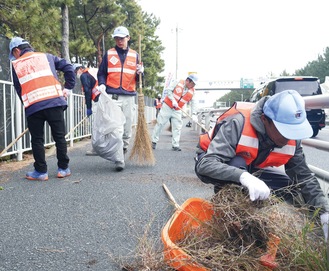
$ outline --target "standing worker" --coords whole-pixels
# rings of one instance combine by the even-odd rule
[[[27,180],[38,180],[43,181],[48,180],[48,171],[45,157],[44,140],[44,125],[46,120],[51,129],[51,135],[56,143],[57,163],[58,167],[57,174],[57,178],[61,178],[72,175],[69,166],[69,158],[67,154],[67,143],[65,137],[65,130],[64,111],[67,107],[67,99],[75,85],[75,76],[73,66],[64,59],[62,59],[48,53],[35,52],[27,40],[17,37],[13,37],[9,45],[10,52],[9,57],[12,62],[13,68],[12,73],[14,86],[19,97],[24,105],[28,128],[31,135],[32,151],[34,159],[34,171],[26,173]],[[63,91],[58,78],[56,70],[64,73],[65,82]]]
[[[154,128],[152,135],[152,148],[156,150],[156,145],[159,139],[160,134],[164,126],[171,119],[172,133],[172,151],[182,151],[179,145],[182,126],[183,123],[182,118],[182,113],[181,108],[190,101],[191,107],[191,111],[193,114],[193,118],[196,122],[196,106],[195,99],[193,99],[195,92],[194,88],[198,80],[197,74],[190,74],[185,80],[173,81],[171,83],[166,90],[167,95],[164,99],[162,107],[160,112],[157,118],[157,122]]]
[[[97,102],[99,97],[100,91],[99,93],[98,86],[97,75],[98,69],[96,68],[87,68],[82,65],[83,64],[75,63],[77,64],[73,64],[73,65],[77,78],[80,79],[82,87],[82,91],[84,94],[85,98],[85,102],[87,109],[86,113],[89,118],[93,113],[92,108],[92,101]],[[97,156],[97,154],[92,147],[91,150],[86,150],[86,155],[93,156]]]
[[[158,94],[158,97],[154,100],[154,104],[156,111],[156,117],[157,119],[160,110],[162,106],[162,103],[161,94]]]
[[[144,72],[144,68],[141,62],[139,65],[139,57],[137,52],[133,50],[128,46],[128,42],[130,39],[129,32],[127,28],[123,26],[118,26],[114,31],[112,35],[116,43],[115,47],[108,50],[102,59],[97,76],[100,90],[105,91],[109,94],[112,99],[121,109],[125,117],[126,121],[124,125],[124,130],[122,139],[123,141],[123,153],[127,152],[130,139],[132,135],[132,126],[134,117],[135,107],[136,85],[139,80],[139,74]],[[124,160],[115,162],[115,167],[117,171],[123,170],[125,166]]]
[[[312,136],[313,130],[306,117],[305,104],[303,99],[296,90],[287,90],[271,96],[264,96],[257,104],[242,102],[234,103],[232,107],[219,117],[215,126],[208,134],[201,135],[199,144],[200,148],[197,152],[195,171],[201,181],[213,184],[216,192],[223,186],[231,183],[240,184],[248,189],[251,201],[268,199],[272,188],[275,194],[289,202],[299,204],[304,203],[313,210],[320,208],[320,216],[326,241],[328,237],[329,205],[316,177],[307,165],[300,140]],[[284,171],[279,168],[284,165]]]

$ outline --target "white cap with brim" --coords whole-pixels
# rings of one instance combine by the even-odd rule
[[[117,27],[114,31],[112,35],[113,38],[117,37],[121,37],[122,38],[128,36],[129,36],[129,32],[127,28],[122,26],[118,26],[120,27]]]
[[[307,119],[305,108],[305,101],[297,91],[293,90],[287,90],[276,94],[270,97],[265,103],[263,109],[264,114],[272,120],[275,126],[281,135],[287,139],[294,140],[298,140],[311,137],[313,134],[313,130],[310,124]]]
[[[10,60],[14,60],[16,59],[12,53],[12,50],[17,47],[24,44],[29,44],[29,42],[27,40],[23,39],[20,37],[13,37],[9,45],[9,51],[10,49],[9,58]]]

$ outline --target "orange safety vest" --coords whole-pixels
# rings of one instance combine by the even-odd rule
[[[157,99],[155,100],[156,102],[156,107],[155,105],[156,109],[160,109],[162,106],[161,99]]]
[[[122,65],[119,57],[115,48],[112,48],[107,51],[108,57],[108,73],[107,80],[106,84],[113,88],[117,88],[122,87],[124,90],[134,92],[136,89],[136,80],[137,58],[137,52],[131,49],[130,48],[128,52],[125,61]]]
[[[98,82],[97,75],[98,69],[96,68],[87,68],[83,70],[83,73],[88,72],[96,81],[96,82],[92,89],[92,94],[91,92],[92,96],[91,97],[93,101],[97,98],[96,97],[100,94],[100,91],[98,89]],[[82,87],[83,89],[83,86]]]
[[[253,127],[250,122],[250,118],[251,110],[254,107],[255,103],[240,102],[236,102],[232,107],[225,112],[217,119],[215,127],[214,127],[207,133],[200,135],[199,142],[200,147],[205,151],[207,151],[209,145],[214,135],[214,131],[216,126],[224,119],[228,116],[236,114],[242,114],[244,118],[244,124],[241,136],[237,145],[236,150],[236,156],[241,156],[245,160],[247,165],[251,164],[256,158],[258,154],[258,150],[259,142],[256,131]],[[278,167],[287,163],[292,156],[294,155],[296,147],[296,140],[289,140],[287,144],[281,148],[274,148],[264,162],[255,166],[262,168],[270,166],[274,166]]]
[[[193,88],[189,89],[183,96],[184,84],[185,86],[185,80],[180,80],[178,84],[176,86],[173,92],[173,95],[178,104],[178,106],[179,108],[175,108],[176,110],[180,110],[180,107],[181,108],[193,98],[194,93],[195,89]],[[167,95],[164,100],[165,103],[171,108],[173,108],[172,102]]]
[[[50,67],[46,54],[42,53],[32,52],[28,52],[23,55],[16,60],[12,61],[13,65],[22,89],[21,94],[22,100],[25,108],[26,108],[33,104],[41,101],[59,97],[63,95],[62,88],[60,82],[56,78],[53,73]]]

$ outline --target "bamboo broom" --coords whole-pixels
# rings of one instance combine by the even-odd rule
[[[142,90],[142,72],[139,75],[139,81],[138,104],[138,120],[134,144],[129,158],[137,163],[137,165],[146,165],[151,166],[155,164],[155,160],[153,152],[151,145],[151,141],[144,114],[145,109],[144,96]],[[141,64],[141,35],[139,35],[139,60]]]

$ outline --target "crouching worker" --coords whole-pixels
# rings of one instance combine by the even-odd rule
[[[242,102],[234,103],[232,107],[219,117],[215,126],[208,134],[201,135],[196,158],[195,172],[202,182],[214,184],[215,194],[225,184],[240,184],[248,189],[251,201],[268,199],[272,189],[275,194],[290,202],[295,200],[297,196],[302,197],[304,204],[308,205],[311,210],[320,209],[320,216],[326,240],[327,242],[328,234],[329,206],[317,179],[307,165],[301,144],[301,139],[312,137],[313,131],[306,117],[305,104],[299,93],[294,90],[287,90],[272,96],[263,97],[257,104]],[[277,167],[284,166],[284,171]]]

